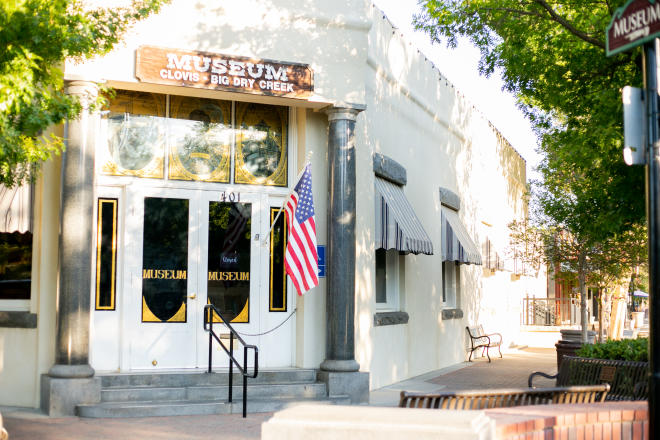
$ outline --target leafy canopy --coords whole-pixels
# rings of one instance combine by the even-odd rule
[[[544,158],[540,168],[542,177],[540,202],[545,215],[555,226],[566,229],[583,244],[590,245],[626,231],[644,221],[644,180],[642,167],[627,167],[621,159],[622,125],[621,86],[641,84],[639,49],[609,58],[605,56],[605,30],[616,7],[622,6],[625,0],[595,0],[576,2],[572,0],[421,0],[422,12],[415,17],[415,26],[426,31],[434,41],[455,45],[459,36],[467,36],[481,51],[480,72],[488,75],[500,69],[507,90],[515,94],[521,107],[536,128]]]
[[[55,136],[46,139],[42,134],[49,126],[63,122],[66,118],[75,118],[81,110],[81,105],[76,98],[66,95],[63,90],[63,63],[66,58],[82,59],[108,53],[120,40],[132,24],[159,10],[165,0],[135,0],[127,7],[93,8],[84,6],[82,0],[1,0],[0,5],[0,183],[11,186],[35,175],[41,163],[64,149],[62,139]]]

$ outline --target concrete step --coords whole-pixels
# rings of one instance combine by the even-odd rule
[[[212,401],[205,400],[201,401],[182,400],[164,401],[106,402],[95,404],[77,405],[77,413],[80,417],[97,418],[117,418],[192,415],[204,415],[238,413],[242,413],[242,399],[235,399],[232,403],[218,400]],[[333,404],[350,404],[349,396],[337,396],[330,398],[286,398],[248,399],[247,412],[252,413],[277,411],[286,407],[300,403]]]
[[[189,400],[193,401],[226,399],[228,395],[228,386],[224,385],[195,386],[187,387],[159,387],[139,385],[139,386],[122,387],[116,386],[101,389],[101,402],[161,401],[184,400]],[[248,398],[265,398],[269,397],[290,398],[302,397],[309,398],[323,398],[327,393],[325,384],[318,382],[313,383],[305,382],[273,383],[265,384],[253,383],[248,378]],[[233,397],[241,400],[243,392],[242,384],[235,385],[233,387]]]
[[[296,398],[300,397],[307,398],[321,398],[327,396],[327,391],[326,384],[321,382],[311,383],[307,383],[261,384],[250,385],[248,380],[248,400],[255,398]],[[228,386],[216,386],[212,387],[187,387],[187,399],[196,400],[224,398],[228,395]],[[234,386],[232,392],[234,398],[242,399],[243,391],[242,386]]]
[[[170,372],[157,372],[106,374],[98,374],[102,381],[102,388],[141,386],[176,387],[228,385],[228,372],[222,371],[207,373],[203,369],[194,371]],[[248,379],[249,384],[283,383],[290,382],[308,382],[312,383],[316,381],[316,370],[291,368],[287,369],[267,370],[259,371],[257,379]],[[233,378],[234,384],[243,383],[241,374],[234,373]]]

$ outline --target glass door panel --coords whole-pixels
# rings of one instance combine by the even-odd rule
[[[142,322],[186,322],[188,257],[189,225],[189,200],[152,197],[144,198],[142,286]]]
[[[248,203],[209,201],[208,229],[208,252],[207,301],[219,309],[223,317],[232,323],[250,323],[249,302],[250,292],[252,204]],[[220,317],[215,315],[215,322],[220,322]]]
[[[259,301],[261,292],[260,263],[262,248],[260,241],[262,224],[261,217],[261,195],[249,193],[229,193],[229,197],[222,197],[224,193],[213,191],[201,191],[199,240],[201,245],[198,272],[200,299],[205,302],[199,304],[213,304],[248,344],[258,344],[259,336],[251,336],[259,333],[260,317]],[[198,365],[208,365],[208,333],[201,330],[198,334]],[[227,368],[227,356],[221,348],[214,342],[213,355],[213,363],[216,368]],[[226,334],[227,330],[221,324],[213,328],[218,333]],[[214,322],[221,322],[221,317],[214,313]],[[235,344],[235,350],[242,350],[239,344]],[[204,318],[201,312],[199,316],[200,324]]]

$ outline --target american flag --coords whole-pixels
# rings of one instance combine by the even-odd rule
[[[296,288],[300,296],[318,284],[318,270],[316,240],[316,235],[312,189],[311,164],[307,164],[301,177],[291,194],[285,202],[285,209],[288,231],[288,236],[285,257],[285,263],[286,271]]]

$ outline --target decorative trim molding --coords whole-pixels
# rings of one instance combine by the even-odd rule
[[[374,327],[382,326],[403,324],[407,324],[409,320],[409,316],[408,313],[399,311],[400,312],[379,312],[374,314]]]
[[[441,204],[450,208],[456,211],[460,211],[460,197],[455,193],[447,188],[441,187],[439,188],[440,198]]]
[[[37,314],[20,311],[0,311],[0,328],[16,328],[37,329]]]
[[[442,312],[442,320],[456,319],[460,319],[463,318],[463,311],[460,309],[443,309]]]
[[[331,122],[337,120],[343,120],[356,121],[358,113],[366,109],[366,106],[361,106],[356,104],[350,107],[342,106],[337,106],[329,107],[324,110],[328,117],[328,121]]]
[[[373,153],[373,170],[376,175],[401,186],[407,185],[407,173],[405,168],[397,162],[389,157],[378,153]]]

